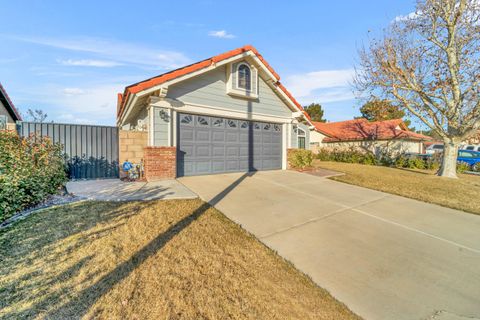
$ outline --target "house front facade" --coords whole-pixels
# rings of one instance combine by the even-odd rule
[[[146,141],[143,155],[147,179],[234,172],[280,169],[287,169],[287,150],[295,148],[310,148],[310,130],[312,124],[300,105],[280,82],[280,77],[253,46],[245,46],[196,63],[126,87],[123,94],[118,95],[117,125],[124,131],[133,132],[144,132]]]
[[[407,153],[423,153],[425,148],[424,143],[433,139],[427,136],[410,131],[401,119],[371,122],[364,119],[355,119],[346,121],[326,123],[317,122],[313,122],[314,128],[309,136],[312,143],[312,148],[314,152],[323,148],[332,150],[335,149],[339,150],[354,149],[360,151],[372,153],[376,155],[384,154],[397,155]]]
[[[22,120],[21,116],[15,107],[1,83],[0,85],[0,130],[14,130],[16,121],[20,121]]]

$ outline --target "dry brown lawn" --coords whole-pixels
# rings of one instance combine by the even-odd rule
[[[88,202],[42,211],[0,233],[0,318],[10,319],[31,318],[68,319],[72,318],[133,319],[358,319],[346,307],[281,258],[216,210],[199,200],[177,200],[127,203]]]
[[[458,179],[441,178],[435,175],[433,171],[426,171],[402,169],[335,162],[327,162],[315,160],[315,166],[345,173],[345,175],[333,177],[333,180],[339,181],[419,200],[469,212],[476,214],[480,214],[480,203],[478,200],[480,193],[480,177],[476,176],[461,174]]]

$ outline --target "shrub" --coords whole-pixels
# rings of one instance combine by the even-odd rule
[[[470,165],[467,163],[463,162],[459,162],[457,165],[457,172],[462,173],[466,172],[464,171],[469,171],[470,169]]]
[[[320,149],[316,157],[320,160],[325,161],[331,161],[351,163],[357,163],[369,165],[374,165],[377,161],[375,157],[372,153],[363,152],[355,149],[356,148],[344,149],[335,149],[331,150],[322,148],[324,149]]]
[[[0,222],[10,217],[16,212],[38,203],[45,199],[49,195],[55,193],[58,189],[66,180],[66,176],[61,145],[52,143],[49,138],[43,137],[38,137],[34,135],[26,138],[21,138],[13,131],[0,131]]]
[[[400,168],[404,168],[408,166],[408,158],[407,158],[402,155],[399,155],[401,156],[397,157],[394,163],[395,167]]]
[[[309,150],[299,149],[295,149],[297,150],[292,150],[289,155],[289,159],[288,160],[290,164],[293,168],[299,168],[303,169],[311,166],[313,159],[313,153]]]
[[[398,168],[423,169],[438,170],[440,164],[439,159],[435,157],[431,157],[427,159],[424,159],[415,155],[399,155],[395,157],[394,155],[383,150],[380,151],[377,156],[370,152],[358,150],[354,148],[346,149],[324,149],[319,150],[317,157],[319,160],[326,161],[330,161],[365,164],[367,165],[390,166],[388,167],[394,166]]]

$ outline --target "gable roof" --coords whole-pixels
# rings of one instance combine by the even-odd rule
[[[400,139],[421,141],[430,140],[433,138],[416,133],[408,130],[402,119],[397,119],[382,121],[370,122],[365,119],[355,119],[346,121],[327,123],[313,122],[315,129],[327,136],[323,141],[328,142],[354,141],[371,140],[385,140]]]
[[[18,112],[1,83],[0,84],[0,100],[7,110],[14,120],[15,121],[19,120],[20,122],[22,119],[20,113]]]
[[[240,48],[235,49],[195,63],[151,78],[131,85],[126,87],[123,94],[119,93],[117,103],[117,120],[121,117],[125,111],[130,96],[134,95],[146,90],[151,89],[167,82],[207,68],[220,62],[251,51],[255,57],[258,58],[263,65],[269,72],[272,76],[276,86],[308,120],[310,123],[310,118],[303,108],[290,93],[280,82],[280,77],[257,50],[257,49],[250,45],[247,45]]]

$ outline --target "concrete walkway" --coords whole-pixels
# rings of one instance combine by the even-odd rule
[[[92,200],[109,201],[126,201],[168,199],[190,199],[197,198],[197,195],[176,180],[170,180],[151,182],[126,182],[116,179],[106,179],[104,180],[71,181],[67,183],[67,190],[75,195]]]
[[[180,178],[182,183],[208,201],[212,199],[240,179],[240,183],[217,203],[216,207],[308,275],[320,286],[326,289],[355,312],[367,319],[480,319],[480,217],[446,208],[333,181],[311,175],[288,171],[266,171],[247,176],[240,174],[229,174]]]

